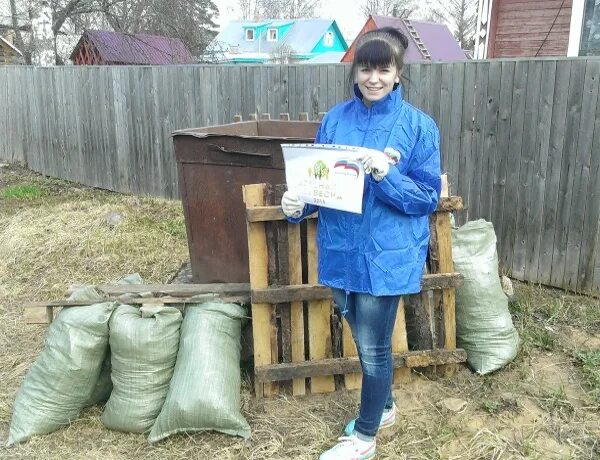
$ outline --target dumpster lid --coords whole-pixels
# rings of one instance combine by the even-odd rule
[[[313,140],[320,123],[308,121],[287,121],[266,120],[262,121],[256,121],[240,122],[222,125],[189,129],[177,130],[171,133],[171,137],[184,136],[190,136],[198,138],[203,138],[219,136],[225,136],[251,139],[274,140]]]

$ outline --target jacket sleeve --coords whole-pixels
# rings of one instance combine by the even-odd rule
[[[301,216],[297,218],[286,217],[287,221],[291,223],[299,223],[308,216],[312,214],[318,210],[318,205],[306,204],[304,208],[303,212]],[[328,143],[325,133],[325,122],[328,116],[326,115],[319,126],[316,134],[314,144],[321,144]]]
[[[375,195],[387,204],[408,215],[421,216],[432,214],[437,208],[441,187],[440,155],[439,144],[439,133],[437,128],[434,124],[418,142],[412,153],[406,174],[402,174],[397,165],[390,168],[388,174],[379,182],[374,181]]]

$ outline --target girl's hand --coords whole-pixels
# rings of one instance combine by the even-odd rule
[[[358,159],[362,164],[364,169],[367,174],[371,173],[374,180],[381,181],[387,174],[389,170],[389,162],[388,157],[384,153],[377,151],[372,151],[367,153]]]
[[[282,197],[281,204],[282,210],[287,217],[295,218],[299,218],[301,216],[305,206],[305,203],[299,200],[296,194],[289,191],[286,191]]]

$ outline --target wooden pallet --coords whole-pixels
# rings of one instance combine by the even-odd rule
[[[248,236],[255,374],[255,390],[257,396],[268,396],[283,392],[295,395],[329,392],[339,389],[359,389],[361,384],[360,364],[348,324],[332,308],[331,291],[317,282],[316,213],[299,225],[287,223],[279,205],[285,189],[284,185],[253,184],[244,187]],[[462,275],[453,272],[449,213],[462,208],[461,197],[445,197],[440,200],[438,210],[430,219],[431,234],[428,273],[423,277],[422,294],[401,298],[392,341],[392,350],[394,362],[394,383],[400,383],[410,378],[410,368],[436,366],[447,376],[453,372],[455,363],[465,362],[466,356],[464,350],[456,349],[455,334],[454,289],[462,283]],[[409,350],[409,339],[418,345],[418,349]]]

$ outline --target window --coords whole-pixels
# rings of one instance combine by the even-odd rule
[[[278,39],[278,29],[274,28],[269,28],[268,31],[267,40],[270,42],[276,42]]]
[[[254,29],[246,29],[246,41],[254,41]]]
[[[580,56],[600,56],[600,1],[596,0],[586,0],[585,7],[580,45]]]
[[[334,42],[334,36],[333,32],[327,32],[324,37],[324,45],[327,47],[332,47]]]

